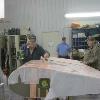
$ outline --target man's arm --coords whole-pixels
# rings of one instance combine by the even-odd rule
[[[86,53],[85,57],[86,55],[84,62],[84,63],[88,65],[95,64],[98,60],[98,56],[100,53],[99,49],[95,49],[94,51],[93,49],[91,53],[90,51],[87,53]]]

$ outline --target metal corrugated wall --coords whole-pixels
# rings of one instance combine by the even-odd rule
[[[67,8],[67,0],[6,0],[6,18],[11,21],[12,24],[10,25],[17,27],[24,27],[22,26],[26,27],[30,26],[33,30],[35,32],[53,31],[57,31],[61,30],[64,26],[64,15],[65,11],[64,10],[66,6]]]
[[[68,12],[79,12],[84,11],[82,12],[91,11],[100,11],[100,6],[99,8],[100,0],[5,0],[5,12],[6,20],[8,20],[10,21],[9,26],[12,27],[17,27],[24,28],[22,27],[28,28],[26,27],[31,27],[33,33],[37,34],[38,33],[44,32],[57,31],[62,34],[62,33],[67,34],[65,35],[69,38],[69,42],[70,40],[71,35],[70,34],[70,30],[68,29],[64,29],[64,26],[69,23],[73,21],[72,20],[68,20],[64,18],[64,14]],[[88,19],[85,21],[89,20],[89,23],[95,19]],[[81,19],[80,20],[81,22]]]
[[[5,10],[6,18],[11,21],[11,25],[16,27],[31,26],[34,32],[49,31],[56,31],[60,30],[64,27],[65,21],[64,14],[67,12],[79,12],[84,11],[82,12],[91,11],[98,11],[100,10],[99,3],[100,5],[100,0],[5,0]]]

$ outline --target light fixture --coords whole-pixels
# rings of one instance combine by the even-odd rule
[[[65,16],[63,17],[68,18],[80,18],[84,17],[82,18],[91,17],[100,17],[100,12],[88,12],[84,13],[69,13],[65,14]]]
[[[0,18],[4,18],[4,0],[0,0]]]

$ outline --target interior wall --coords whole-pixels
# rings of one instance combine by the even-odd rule
[[[100,12],[100,6],[99,8],[100,4],[100,0],[68,0],[68,6],[66,10],[65,8],[65,12],[68,13],[74,13],[77,12],[75,13],[80,12]],[[94,18],[78,18],[70,19],[66,19],[65,23],[68,24],[69,24],[74,21],[74,22],[77,21],[78,21],[82,24],[89,24],[100,23],[100,18],[96,17]]]
[[[69,12],[87,12],[100,11],[100,6],[99,8],[100,4],[100,0],[66,0],[68,1],[68,5],[67,10]]]
[[[79,20],[87,23],[91,23],[91,21],[96,20],[96,19],[97,18],[88,20],[78,19],[66,19],[64,18],[64,14],[68,12],[87,12],[96,11],[100,11],[100,6],[99,8],[100,0],[5,0],[5,18],[10,21],[10,27],[15,27],[26,28],[30,27],[32,29],[32,33],[36,34],[38,36],[38,40],[41,45],[41,38],[38,33],[46,32],[57,31],[61,34],[67,36],[69,44],[72,41],[70,40],[71,36],[70,29],[67,29],[63,27],[65,26],[73,21],[75,21]],[[99,22],[99,19],[98,20]]]
[[[61,30],[64,26],[64,5],[67,6],[67,1],[65,0],[6,0],[6,18],[8,18],[11,22],[13,27],[31,27],[32,31],[36,33],[40,32],[57,31]]]

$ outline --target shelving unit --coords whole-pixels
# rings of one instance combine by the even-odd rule
[[[91,35],[100,34],[100,27],[98,28],[82,28],[76,29],[72,29],[72,49],[76,48],[79,49],[87,49],[87,42],[86,41],[87,37]]]
[[[26,36],[24,35],[8,35],[6,36],[7,38],[7,52],[9,56],[9,62],[10,72],[11,72],[16,69],[16,68],[20,66],[20,62],[18,58],[17,60],[17,52],[21,51],[20,50],[21,45],[24,43],[26,43]],[[23,38],[22,39],[22,37],[23,37]]]

